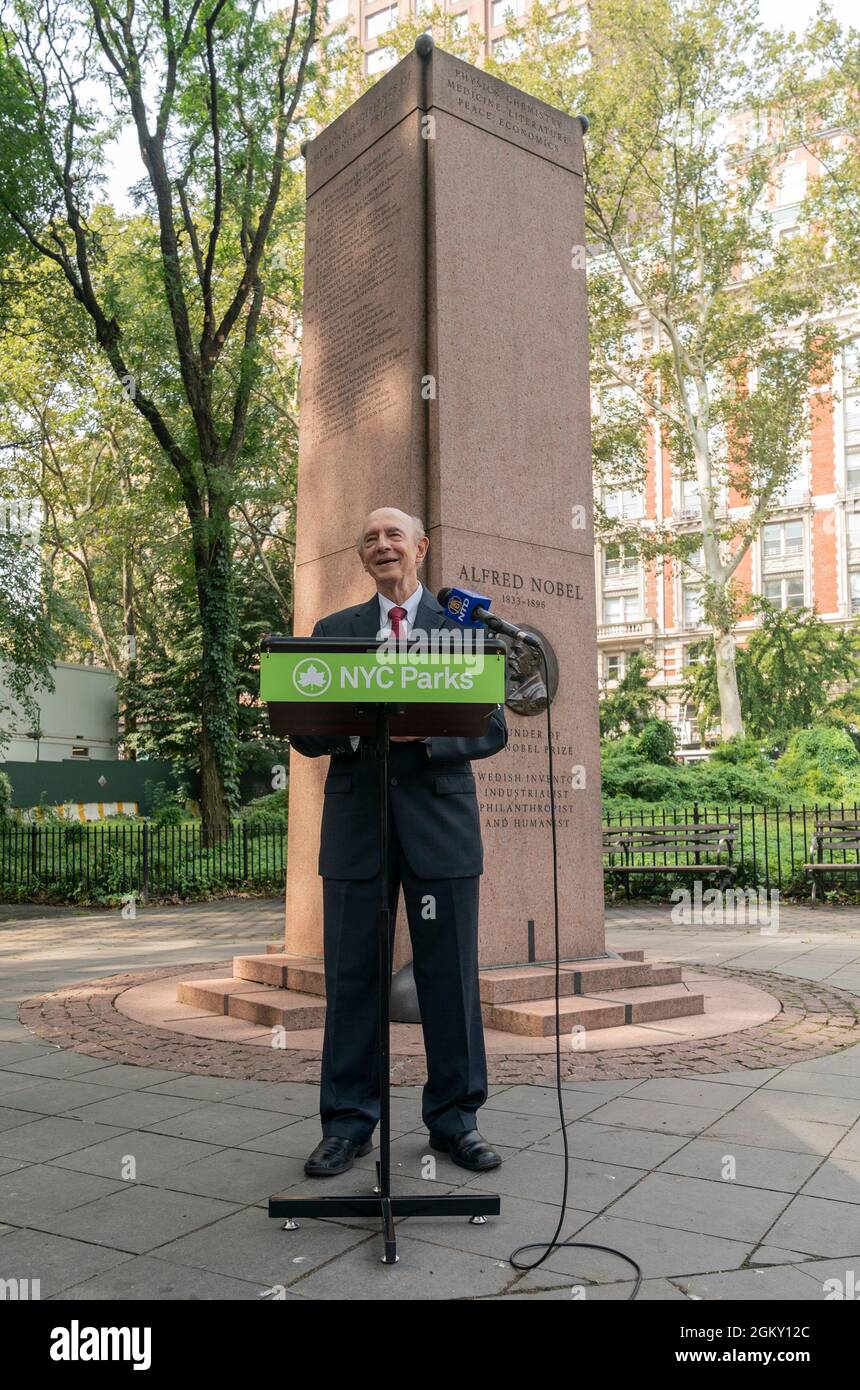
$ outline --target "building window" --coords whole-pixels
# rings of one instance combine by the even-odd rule
[[[802,574],[793,574],[765,579],[763,586],[763,596],[778,609],[800,608],[804,606],[804,582]]]
[[[678,496],[679,516],[683,519],[698,519],[701,515],[701,501],[697,481],[693,479],[679,480],[678,489]]]
[[[615,625],[637,621],[641,619],[640,597],[636,590],[619,594],[604,595],[603,604],[603,620],[605,625]]]
[[[685,628],[694,628],[702,625],[704,621],[703,602],[703,588],[700,584],[684,583],[682,587],[682,602],[683,622]]]
[[[641,490],[629,488],[620,488],[603,491],[603,505],[608,517],[622,519],[641,518],[644,514],[644,497]]]
[[[790,157],[783,165],[778,173],[776,196],[776,206],[782,208],[796,205],[802,201],[806,194],[807,176],[806,162]]]
[[[366,70],[369,75],[381,72],[391,67],[395,60],[395,56],[391,50],[383,48],[379,48],[367,54],[366,61]]]
[[[452,32],[458,37],[465,37],[468,31],[469,21],[468,11],[464,11],[452,16]]]
[[[514,60],[523,50],[523,43],[521,39],[514,39],[507,35],[492,40],[492,51],[493,57],[502,62]]]
[[[396,4],[375,12],[366,18],[366,40],[372,40],[385,32],[397,22],[398,8]]]
[[[860,512],[852,507],[846,510],[846,537],[847,547],[849,551],[860,550]]]
[[[765,561],[782,559],[787,557],[802,555],[804,547],[803,524],[801,520],[769,523],[762,528],[762,543],[763,557]]]
[[[493,0],[491,20],[493,28],[506,24],[506,12],[511,10],[516,17],[522,15],[524,8],[524,0]]]
[[[639,565],[638,553],[632,547],[617,543],[607,544],[604,550],[604,575],[608,577],[637,572]]]
[[[341,21],[347,17],[348,11],[348,0],[328,0],[326,7],[326,18],[328,23],[333,24]]]
[[[849,593],[850,613],[855,614],[860,613],[860,571],[851,571],[849,574]]]
[[[624,668],[623,657],[621,653],[606,653],[604,656],[604,677],[606,681],[617,681],[621,679],[624,673]]]
[[[90,751],[89,746],[81,745],[73,745],[71,751],[71,759],[84,760],[89,759],[90,755]]]
[[[843,423],[846,458],[846,486],[848,492],[860,492],[860,339],[856,339],[843,349]]]

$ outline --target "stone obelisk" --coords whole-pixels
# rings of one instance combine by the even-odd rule
[[[306,147],[307,224],[298,496],[295,634],[308,634],[319,616],[367,599],[372,591],[355,552],[356,532],[370,509],[389,504],[423,517],[431,542],[424,583],[460,585],[492,595],[494,610],[547,638],[559,668],[551,707],[558,821],[562,956],[593,957],[604,951],[589,395],[585,276],[581,122],[440,50],[424,34],[411,52]],[[481,965],[516,963],[552,956],[552,894],[546,735],[540,674],[514,656],[510,671],[507,750],[493,759],[474,762],[485,845],[480,948]],[[291,757],[286,951],[319,958],[322,953],[321,896],[317,859],[325,761]],[[410,955],[407,932],[398,928],[397,965]]]

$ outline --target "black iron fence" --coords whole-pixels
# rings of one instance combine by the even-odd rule
[[[687,807],[659,806],[617,809],[604,813],[604,827],[625,826],[648,827],[699,825],[735,825],[731,860],[736,867],[735,886],[778,891],[787,897],[810,897],[813,876],[805,866],[821,857],[823,863],[837,865],[832,875],[818,873],[818,894],[836,889],[843,895],[856,896],[860,890],[860,851],[839,849],[828,843],[822,850],[814,843],[817,824],[839,820],[860,822],[860,806],[830,803],[782,807],[733,806],[696,803]],[[686,880],[689,888],[689,872],[672,877],[671,865],[691,865],[708,860],[704,855],[698,861],[694,850],[663,848],[658,852],[633,854],[630,863],[655,866],[655,877],[643,873],[636,876],[635,891],[668,899],[671,889]],[[604,862],[608,867],[612,860],[607,852]],[[850,870],[856,864],[857,874]]]
[[[208,839],[200,824],[157,826],[150,823],[114,824],[16,824],[0,827],[0,900],[8,902],[40,901],[117,902],[131,895],[144,904],[151,898],[195,897],[242,888],[278,891],[283,887],[286,861],[286,825],[278,820],[265,825],[234,821],[222,838]]]

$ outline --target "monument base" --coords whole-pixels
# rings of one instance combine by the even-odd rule
[[[611,956],[563,961],[560,966],[559,1033],[572,1036],[598,1030],[631,1027],[704,1013],[704,995],[693,991],[683,982],[681,965],[645,962],[642,950],[630,950]],[[281,1027],[290,1034],[323,1027],[325,1016],[324,964],[320,959],[270,951],[266,954],[234,957],[232,978],[189,980],[178,985],[176,1001],[203,1011],[268,1028]],[[555,1037],[555,967],[551,964],[526,963],[521,965],[484,968],[479,971],[482,1014],[485,1028],[522,1038],[537,1039]]]

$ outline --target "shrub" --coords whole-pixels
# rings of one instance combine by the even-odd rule
[[[674,766],[675,734],[670,724],[661,719],[651,719],[645,725],[638,738],[637,749],[644,761],[664,766]]]
[[[7,774],[0,770],[0,825],[9,822],[12,818],[11,814],[12,806],[12,787],[11,782]]]

